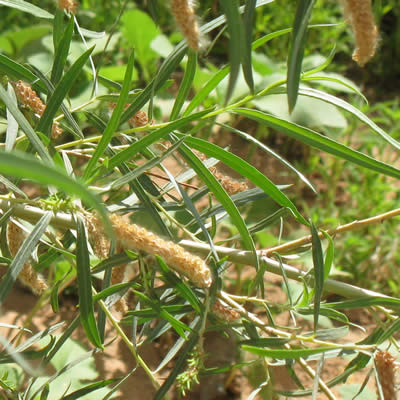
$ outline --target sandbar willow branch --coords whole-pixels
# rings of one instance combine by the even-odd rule
[[[337,294],[347,298],[374,297],[389,297],[376,292],[328,278],[324,284],[325,291]],[[260,261],[266,265],[266,271],[282,276],[282,269],[289,278],[299,281],[303,280],[308,273],[285,263],[281,263],[266,256],[265,252],[271,255],[270,250],[261,250],[257,251]],[[15,203],[11,200],[4,199],[0,201],[0,209],[4,211],[11,209],[13,216],[35,223],[43,216],[46,211],[39,208],[28,205]],[[354,229],[381,222],[386,219],[395,217],[400,215],[400,208],[386,213],[360,221],[356,221],[329,231],[330,234],[345,232]],[[231,262],[249,265],[254,265],[254,257],[253,252],[233,249],[221,246],[215,246],[217,253],[222,257],[226,257]],[[50,224],[59,229],[76,229],[76,224],[72,215],[64,212],[55,212],[51,220]],[[202,255],[205,257],[210,253],[210,249],[209,245],[188,240],[183,240],[178,243],[186,249]],[[310,237],[308,235],[302,239],[285,244],[287,246],[291,243],[293,249],[295,242],[298,247],[310,242]],[[278,250],[277,246],[274,251]]]

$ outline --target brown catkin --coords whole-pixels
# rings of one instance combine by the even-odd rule
[[[112,276],[111,281],[112,285],[113,285],[124,282],[126,268],[127,266],[126,264],[118,266],[114,266],[112,270]],[[119,313],[125,314],[128,310],[128,306],[125,297],[121,297],[115,304],[114,306],[116,311],[121,312]]]
[[[18,80],[15,85],[16,93],[21,102],[25,105],[30,107],[34,112],[40,116],[42,115],[46,107],[40,98],[37,94],[31,87],[28,83]]]
[[[18,277],[23,284],[31,289],[34,294],[40,295],[46,290],[48,289],[47,283],[45,281],[34,269],[31,264],[27,262],[23,267]],[[11,255],[15,257],[25,238],[24,232],[18,225],[13,222],[9,222],[7,231],[8,241],[8,245]]]
[[[34,112],[41,117],[46,107],[36,92],[32,89],[30,85],[20,80],[15,83],[16,94],[22,104],[31,108]],[[61,135],[63,131],[60,127],[57,121],[53,123],[52,130],[52,138],[57,139]]]
[[[142,251],[152,255],[160,255],[172,269],[185,276],[197,286],[201,288],[208,288],[211,284],[211,274],[210,270],[201,258],[190,253],[177,244],[163,239],[141,227],[137,225],[128,223],[121,217],[117,215],[111,215],[110,219],[117,238],[123,248]],[[88,225],[96,227],[97,231],[104,235],[101,223],[97,217],[92,216],[88,218]],[[88,232],[91,233],[90,227]]]
[[[396,392],[395,375],[397,369],[397,365],[395,363],[395,358],[388,352],[378,351],[375,356],[375,363],[379,381],[382,391],[384,400],[396,400],[397,398]]]
[[[142,127],[147,125],[149,121],[148,118],[148,116],[146,112],[142,110],[139,110],[133,117],[128,120],[128,122],[131,126],[136,127]]]
[[[215,177],[220,183],[221,185],[226,191],[229,195],[231,195],[242,192],[248,189],[248,186],[246,182],[242,182],[235,179],[227,175],[225,175],[221,173],[214,167],[209,169]]]
[[[200,33],[198,24],[196,16],[194,9],[192,5],[193,2],[189,0],[171,0],[170,3],[171,11],[182,33],[186,40],[189,47],[198,52],[200,45]]]
[[[217,300],[212,308],[212,312],[219,318],[225,321],[229,322],[233,322],[239,319],[240,319],[240,315],[237,311],[230,307],[224,304],[221,301]]]
[[[378,29],[375,23],[371,4],[371,0],[343,0],[345,13],[352,27],[355,37],[356,47],[353,53],[353,58],[360,66],[364,66],[375,54],[378,40]]]
[[[212,167],[208,169],[220,183],[221,185],[229,195],[231,195],[245,191],[248,189],[247,182],[239,181],[227,175],[222,174],[216,167]],[[195,150],[194,152],[200,159],[200,160],[204,161],[208,158],[204,154],[200,152]]]
[[[58,8],[62,10],[64,10],[75,15],[77,7],[77,3],[75,1],[71,0],[59,0],[58,3]]]
[[[103,259],[107,258],[109,253],[110,247],[110,243],[108,239],[104,235],[101,228],[99,226],[99,221],[96,219],[88,219],[87,223],[88,227],[88,231],[93,249],[94,253],[99,259]]]

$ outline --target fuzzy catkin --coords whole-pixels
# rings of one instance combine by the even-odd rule
[[[189,0],[171,0],[170,3],[171,11],[176,20],[177,24],[186,40],[189,47],[198,52],[200,45],[200,33],[198,24],[196,16],[194,9],[192,5],[193,2]]]
[[[58,7],[60,10],[64,10],[75,15],[77,7],[77,3],[75,1],[71,0],[59,0],[58,3]]]
[[[46,105],[44,105],[42,101],[35,91],[31,87],[28,83],[27,83],[20,80],[15,83],[16,94],[22,104],[31,108],[34,112],[40,116],[42,116],[43,112],[45,111]],[[55,139],[61,135],[63,131],[60,127],[57,121],[53,123],[52,130],[52,138]]]
[[[209,169],[218,181],[219,181],[221,185],[229,195],[231,195],[239,193],[247,190],[248,186],[246,182],[242,182],[235,179],[227,175],[225,175],[221,173],[214,167]]]
[[[111,223],[118,241],[123,248],[142,251],[152,255],[160,255],[172,269],[188,278],[195,285],[201,288],[207,288],[211,286],[211,273],[209,268],[201,258],[190,253],[177,244],[170,241],[167,241],[148,231],[144,228],[137,225],[128,223],[121,217],[115,214],[110,216]],[[93,227],[102,234],[104,234],[102,226],[98,218],[92,216],[88,218],[88,225]],[[89,228],[89,232],[93,232],[93,228]]]
[[[362,67],[375,55],[378,39],[378,29],[375,23],[371,4],[371,0],[343,0],[345,13],[352,27],[355,37],[356,47],[353,53],[353,59]]]
[[[378,351],[375,356],[375,363],[378,376],[379,382],[381,386],[384,400],[395,400],[397,399],[395,379],[395,374],[397,369],[397,365],[395,363],[395,358],[388,352]]]
[[[236,194],[248,190],[248,185],[246,182],[237,180],[229,176],[222,173],[215,167],[208,168],[221,185],[229,195]],[[204,161],[208,158],[204,154],[198,151],[193,151],[200,159],[200,160]]]
[[[48,286],[44,279],[37,273],[28,261],[23,267],[18,277],[21,282],[26,286],[30,288],[34,294],[41,295],[44,291],[48,289]],[[8,225],[7,233],[8,245],[11,255],[15,257],[25,238],[24,232],[18,225],[11,221]]]
[[[237,311],[230,307],[224,304],[221,301],[217,300],[216,301],[213,307],[212,306],[212,311],[218,318],[227,322],[233,322],[239,319],[240,319],[240,315]]]
[[[113,267],[112,272],[111,282],[112,284],[113,285],[124,282],[126,267],[128,266],[125,264],[122,265]],[[121,297],[115,304],[114,306],[115,310],[123,314],[126,314],[128,310],[128,306],[125,297]]]

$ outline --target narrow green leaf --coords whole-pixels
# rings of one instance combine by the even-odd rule
[[[6,112],[7,116],[7,127],[5,143],[5,150],[8,151],[12,150],[14,147],[18,132],[18,127],[19,129],[18,123],[8,109],[7,110]],[[17,99],[14,91],[12,86],[9,82],[8,84],[7,91],[11,99],[14,101],[15,107],[18,107],[17,103]]]
[[[54,49],[57,49],[59,43],[63,35],[64,29],[65,29],[64,16],[65,16],[64,11],[58,8],[57,9],[54,17],[53,24],[53,45]]]
[[[243,346],[246,345],[264,348],[267,347],[281,347],[286,344],[290,342],[290,339],[286,338],[255,338],[257,339],[244,340],[239,342],[239,345]]]
[[[42,115],[36,130],[46,134],[50,133],[50,130],[53,123],[53,119],[67,94],[72,87],[82,69],[89,58],[94,48],[94,46],[82,54],[74,63],[64,75],[59,82],[47,102],[45,110]]]
[[[152,159],[139,167],[133,170],[112,182],[111,188],[115,188],[120,187],[126,184],[135,179],[136,179],[146,171],[160,164],[164,159],[168,157],[177,150],[177,149],[185,139],[184,137],[172,146],[165,152],[161,156],[152,158]]]
[[[52,212],[46,212],[36,225],[30,234],[26,238],[22,244],[10,266],[4,278],[0,283],[0,305],[3,303],[14,284],[14,283],[25,264],[28,260],[41,237],[47,228],[52,216]]]
[[[344,309],[342,310],[357,308],[364,308],[374,306],[383,306],[392,309],[400,309],[400,299],[395,298],[391,297],[366,297],[357,299],[344,301],[340,302],[328,303],[323,306],[327,308],[340,309]]]
[[[202,104],[202,103],[209,95],[218,85],[228,74],[230,70],[229,66],[227,66],[217,72],[204,86],[193,98],[187,107],[182,116],[187,116],[191,114],[194,110],[196,108]]]
[[[258,265],[258,258],[256,254],[253,240],[243,219],[239,211],[230,197],[221,186],[217,180],[203,164],[192,152],[185,144],[180,147],[179,151],[185,159],[207,186],[217,199],[224,207],[227,213],[231,216],[232,222],[238,230],[240,234],[246,249],[253,251],[256,258],[256,265]]]
[[[152,307],[129,311],[122,321],[125,323],[130,323],[132,316],[140,317],[143,321],[138,321],[143,324],[144,320],[152,320],[160,317],[160,308],[151,301],[147,301],[148,304],[152,305]],[[167,305],[162,307],[165,311],[171,315],[185,314],[193,311],[193,307],[188,304],[177,304],[175,305]]]
[[[317,98],[326,102],[334,105],[352,114],[362,122],[369,126],[372,130],[397,149],[400,150],[400,143],[388,134],[370,119],[363,113],[355,107],[343,100],[339,98],[318,90],[309,88],[301,88],[298,93],[309,97]]]
[[[262,142],[258,140],[251,135],[225,124],[218,124],[227,129],[240,136],[246,140],[257,145],[260,149],[264,151],[268,154],[272,156],[292,171],[315,193],[317,193],[315,189],[309,180],[298,170],[291,164],[277,153]]]
[[[48,344],[42,348],[33,350],[17,351],[11,351],[7,354],[0,354],[0,364],[5,364],[13,362],[15,360],[15,356],[19,356],[26,360],[36,360],[41,358],[45,356],[49,351],[53,347],[55,339],[53,337]]]
[[[181,128],[191,121],[197,120],[211,111],[209,110],[205,110],[198,113],[193,114],[170,123],[166,126],[162,128],[158,129],[151,133],[147,135],[138,141],[134,143],[127,148],[118,153],[109,160],[108,167],[110,169],[114,168],[123,162],[135,156],[139,152],[151,145],[153,143],[161,139],[166,137],[169,133],[176,129]]]
[[[68,121],[72,129],[72,133],[79,139],[83,139],[84,135],[82,132],[80,127],[63,101],[60,106],[60,107],[65,117],[65,120]],[[53,94],[54,92],[54,86],[51,81],[47,77],[47,76],[34,66],[31,65],[29,66],[38,77],[38,79],[46,85],[47,91],[48,93]]]
[[[139,288],[139,285],[136,284],[132,282],[127,282],[125,283],[115,284],[115,285],[108,287],[104,289],[93,297],[93,302],[97,302],[106,298],[113,295],[114,294],[119,292],[126,291],[128,288],[133,287]]]
[[[139,95],[134,103],[126,109],[121,118],[121,123],[126,122],[130,118],[145,105],[148,101],[152,99],[157,92],[166,82],[170,77],[173,71],[175,71],[177,67],[186,53],[186,49],[185,45],[178,45],[176,49],[165,59],[157,75],[156,76]],[[150,105],[149,110],[149,118],[152,119],[152,108]]]
[[[287,77],[288,104],[289,112],[292,112],[295,106],[297,100],[300,77],[306,39],[307,28],[309,19],[310,19],[315,0],[299,0],[297,3],[297,9],[291,37],[291,44],[288,58]]]
[[[321,299],[323,291],[324,279],[324,262],[321,241],[319,237],[318,232],[314,224],[311,221],[312,245],[313,271],[314,275],[314,285],[315,289],[314,300],[314,333],[316,333],[318,325],[320,307]]]
[[[40,400],[47,400],[48,398],[48,394],[49,396],[50,389],[48,384],[46,384],[41,393]]]
[[[186,144],[207,155],[215,158],[221,161],[248,179],[253,183],[260,188],[281,206],[289,208],[301,223],[308,225],[308,223],[300,213],[290,199],[282,192],[264,175],[250,164],[234,154],[225,150],[218,146],[210,142],[201,139],[188,136],[185,141]]]
[[[11,113],[17,122],[20,127],[24,132],[28,138],[31,143],[33,147],[38,153],[42,159],[44,161],[50,165],[52,165],[53,161],[44,145],[36,133],[25,118],[23,114],[21,113],[13,99],[9,95],[2,85],[0,85],[0,98],[5,104],[10,113]]]
[[[80,320],[78,314],[65,330],[59,338],[56,343],[48,354],[42,362],[41,366],[44,367],[50,362],[55,355],[63,346],[66,341],[69,340],[73,332],[78,328],[80,324],[79,325]],[[63,326],[64,322],[60,324]]]
[[[175,363],[173,368],[168,377],[160,388],[154,396],[154,400],[160,400],[164,399],[170,388],[175,382],[177,377],[181,372],[184,368],[186,363],[188,354],[193,350],[197,343],[199,338],[199,332],[202,322],[199,318],[195,318],[191,325],[192,331],[181,352],[178,358]]]
[[[201,313],[202,307],[200,302],[197,297],[189,286],[184,283],[180,278],[169,269],[167,265],[162,258],[156,255],[156,258],[158,262],[163,274],[167,281],[184,299],[188,301],[193,308],[197,313]]]
[[[243,73],[246,81],[251,92],[254,92],[254,83],[252,69],[252,61],[251,57],[252,45],[252,33],[254,25],[255,15],[256,0],[247,0],[245,5],[245,9],[243,17],[243,37],[241,41],[242,47],[241,52]]]
[[[96,147],[95,152],[87,165],[84,172],[83,178],[86,182],[90,178],[97,163],[99,159],[104,153],[111,140],[113,135],[115,131],[119,126],[120,120],[129,92],[131,84],[132,76],[134,65],[134,52],[132,52],[129,58],[123,84],[121,93],[117,104],[113,111],[112,115],[108,123],[100,141]]]
[[[400,178],[400,170],[382,162],[376,160],[364,154],[350,148],[333,140],[310,129],[302,127],[293,123],[256,110],[242,109],[233,109],[234,112],[257,121],[298,140],[308,145],[316,148],[361,166],[392,177]]]
[[[324,316],[330,319],[333,319],[338,321],[342,323],[349,324],[349,321],[346,315],[336,310],[332,309],[328,309],[324,307],[324,304],[320,309],[319,314]],[[295,309],[295,312],[298,312],[299,314],[306,315],[310,315],[314,314],[314,311],[312,307],[300,307]]]
[[[103,345],[102,345],[94,314],[92,291],[92,286],[90,264],[88,246],[87,248],[88,241],[86,236],[86,232],[84,224],[81,218],[77,218],[77,241],[76,260],[77,276],[79,300],[80,312],[80,319],[88,338],[93,345],[103,349]]]
[[[376,344],[380,344],[389,339],[390,339],[391,336],[400,331],[400,319],[398,316],[397,319],[396,319],[388,326],[386,328],[382,334],[378,339],[376,343]]]
[[[334,257],[334,243],[332,238],[327,232],[323,232],[324,236],[328,241],[328,246],[326,250],[324,265],[324,280],[326,280],[329,276],[333,263]]]
[[[188,53],[188,58],[185,71],[185,74],[181,84],[173,106],[169,120],[171,121],[177,119],[184,103],[187,98],[193,82],[194,77],[196,72],[197,62],[197,53],[191,49],[190,49]]]
[[[306,357],[311,355],[323,353],[332,349],[329,347],[312,348],[304,349],[267,349],[254,346],[244,345],[243,344],[242,349],[262,357],[267,357],[285,360],[292,360]]]
[[[5,6],[19,10],[33,15],[40,18],[49,19],[53,19],[53,15],[42,9],[34,5],[29,3],[22,0],[0,0],[0,5]]]
[[[57,44],[55,52],[53,65],[51,75],[51,82],[55,85],[58,83],[63,73],[64,68],[66,64],[71,42],[74,29],[74,20],[75,19],[71,18],[68,23],[61,38]]]
[[[120,379],[116,378],[112,378],[114,379],[109,379],[90,384],[82,388],[75,391],[74,392],[63,397],[63,400],[72,400],[79,399],[86,395],[118,381]]]
[[[349,327],[347,326],[343,326],[341,327],[326,329],[320,329],[313,333],[315,340],[332,341],[337,340],[344,337],[345,336],[349,333]]]
[[[27,68],[2,54],[0,54],[0,71],[12,78],[22,80],[29,83],[32,83],[32,87],[36,90],[39,90],[47,93],[47,89],[45,85],[40,81],[36,75],[35,75]]]
[[[75,195],[88,205],[96,209],[103,218],[107,225],[108,218],[105,208],[97,197],[89,191],[85,185],[78,181],[66,175],[65,171],[59,169],[55,166],[46,165],[34,158],[26,154],[15,151],[11,153],[6,153],[0,150],[0,173],[11,176],[35,181],[47,186],[54,185],[64,192],[71,195]]]
[[[229,34],[229,53],[230,75],[225,102],[227,103],[232,95],[235,87],[239,72],[241,61],[242,40],[244,40],[243,27],[239,12],[239,4],[238,0],[220,0],[220,4],[225,14],[227,23],[227,27]]]

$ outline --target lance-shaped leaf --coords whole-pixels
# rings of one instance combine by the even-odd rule
[[[300,77],[305,45],[308,22],[310,18],[313,6],[314,6],[315,0],[299,0],[297,3],[297,9],[292,33],[290,50],[288,59],[287,76],[288,98],[288,102],[289,112],[293,111],[297,100]]]
[[[6,274],[5,278],[1,281],[0,286],[0,305],[3,303],[14,284],[14,283],[22,269],[27,262],[38,242],[45,231],[51,219],[52,213],[50,212],[46,212],[36,225],[32,231],[27,237],[22,244],[10,266]]]
[[[76,259],[77,275],[79,299],[80,313],[80,319],[88,338],[96,347],[103,348],[96,322],[94,312],[92,290],[91,272],[90,268],[89,251],[87,246],[88,242],[85,227],[81,218],[77,218],[77,244]]]

